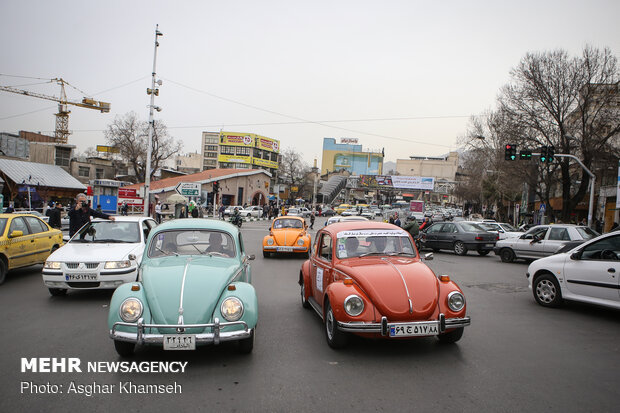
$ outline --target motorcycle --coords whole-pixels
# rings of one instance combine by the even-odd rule
[[[240,214],[238,215],[232,215],[230,221],[232,224],[237,226],[240,228],[241,228],[243,220],[243,219]]]

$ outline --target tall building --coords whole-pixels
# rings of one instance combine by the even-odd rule
[[[202,143],[203,163],[202,168],[203,170],[214,169],[218,167],[217,163],[218,161],[219,144],[220,132],[202,132]]]
[[[383,151],[373,150],[363,150],[361,145],[357,143],[357,139],[349,138],[341,138],[341,143],[336,143],[335,138],[324,138],[321,168],[321,175],[331,172],[344,170],[354,175],[378,175],[382,174],[383,164]]]
[[[447,156],[441,157],[410,156],[409,159],[397,159],[396,164],[396,174],[405,175],[429,177],[433,177],[437,179],[445,179],[450,181],[454,181],[458,167],[458,163],[459,157],[457,152],[450,152]]]

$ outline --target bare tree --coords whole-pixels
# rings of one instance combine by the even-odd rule
[[[119,148],[121,157],[128,163],[135,173],[136,179],[140,182],[144,182],[146,165],[148,132],[148,122],[140,121],[134,111],[121,116],[117,116],[114,120],[107,128],[105,132],[105,136],[109,144]],[[151,171],[151,179],[153,174],[160,166],[163,162],[179,152],[182,147],[181,142],[176,142],[168,133],[166,126],[161,122],[155,121],[152,142]]]
[[[307,190],[307,178],[312,169],[302,160],[302,154],[291,148],[286,148],[281,155],[282,157],[280,166],[279,177],[281,181],[289,186],[289,188],[297,187],[299,189],[295,192],[289,191],[289,198],[293,200],[293,197],[303,195]]]

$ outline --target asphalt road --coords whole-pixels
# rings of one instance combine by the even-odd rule
[[[298,275],[302,259],[292,257],[262,258],[260,241],[267,232],[267,222],[254,222],[243,225],[246,249],[257,256],[252,269],[259,302],[259,322],[253,354],[239,355],[232,344],[204,347],[194,352],[165,352],[151,348],[142,349],[134,356],[137,361],[188,361],[186,373],[21,373],[20,360],[24,357],[78,357],[82,363],[120,360],[106,331],[110,291],[73,292],[64,297],[51,297],[41,283],[41,266],[13,272],[0,288],[0,309],[3,321],[2,350],[0,354],[0,412],[101,411],[227,411],[249,412],[329,411],[559,411],[564,412],[617,411],[617,393],[620,386],[620,312],[572,303],[560,309],[546,309],[535,303],[527,287],[525,263],[505,264],[492,254],[483,258],[472,252],[463,258],[450,253],[438,253],[428,264],[437,274],[449,274],[464,289],[472,324],[457,345],[441,345],[434,337],[395,342],[354,338],[344,350],[334,351],[327,346],[320,318],[311,310],[302,309],[299,298]],[[181,384],[182,394],[155,395],[133,394],[67,394],[68,384],[110,384],[128,381],[138,384]],[[63,385],[63,394],[33,394],[21,391],[22,382]]]

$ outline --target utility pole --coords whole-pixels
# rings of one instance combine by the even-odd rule
[[[160,87],[162,83],[161,80],[156,81],[156,67],[157,49],[159,45],[158,41],[158,37],[163,35],[158,29],[158,25],[156,25],[155,36],[154,57],[153,61],[152,80],[151,88],[147,90],[147,94],[150,94],[149,117],[149,125],[147,145],[147,154],[145,175],[144,196],[144,215],[149,217],[150,201],[150,182],[151,168],[152,146],[152,142],[154,130],[154,110],[161,111],[161,108],[154,105],[154,101],[155,95],[158,95],[159,91],[156,87],[156,82]]]

